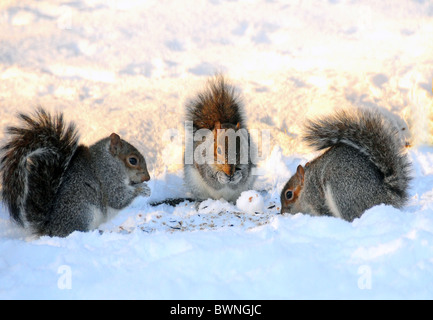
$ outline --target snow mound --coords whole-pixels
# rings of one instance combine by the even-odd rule
[[[240,211],[253,215],[253,214],[257,214],[263,212],[264,212],[264,207],[265,207],[263,198],[259,193],[259,192],[252,190],[248,190],[250,191],[245,191],[241,193],[240,197],[237,199],[236,204]]]

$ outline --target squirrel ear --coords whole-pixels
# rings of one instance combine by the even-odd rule
[[[119,153],[121,146],[122,148],[122,143],[120,137],[120,136],[115,133],[112,133],[110,136],[110,145],[109,149],[112,155],[116,155]]]
[[[218,120],[216,123],[215,121],[215,127],[214,125],[215,130],[221,129],[221,124]]]
[[[236,130],[239,130],[240,128],[240,122],[238,122],[236,126]]]
[[[302,165],[298,165],[297,170],[297,175],[301,180],[302,184],[304,182],[304,178],[305,172],[304,167]]]

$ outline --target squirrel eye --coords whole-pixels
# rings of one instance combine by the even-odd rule
[[[136,157],[132,156],[128,158],[128,161],[130,165],[135,166],[138,164],[138,159]]]
[[[287,200],[291,200],[293,197],[293,191],[289,190],[287,192],[286,190],[285,196]]]

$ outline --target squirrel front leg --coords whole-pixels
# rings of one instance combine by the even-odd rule
[[[140,195],[144,197],[149,197],[151,194],[151,189],[145,184],[140,185],[136,186],[134,192],[136,196],[140,196]]]
[[[108,205],[115,209],[122,209],[130,205],[135,198],[140,195],[145,196],[150,196],[150,188],[146,185],[142,184],[142,185],[133,186],[127,185],[120,186],[116,188],[111,190],[107,196],[108,200]]]

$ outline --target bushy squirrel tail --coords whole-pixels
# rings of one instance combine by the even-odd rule
[[[39,230],[38,226],[44,223],[51,208],[52,204],[65,172],[78,146],[78,136],[74,124],[65,125],[62,114],[52,116],[43,109],[39,107],[34,115],[18,114],[23,125],[8,128],[7,133],[11,137],[2,148],[1,170],[2,192],[3,199],[9,210],[11,217],[22,226],[29,225],[32,229]]]
[[[379,170],[383,174],[385,186],[394,206],[399,207],[403,206],[408,199],[408,189],[410,181],[410,162],[404,149],[404,145],[399,139],[397,129],[378,112],[369,110],[359,110],[355,111],[339,111],[333,116],[311,121],[307,123],[303,139],[318,151],[327,148],[340,144],[345,144],[355,148],[360,152],[366,155],[369,159]]]
[[[186,120],[193,122],[195,128],[201,129],[203,128],[213,130],[216,123],[229,123],[235,125],[239,123],[243,128],[245,122],[242,107],[242,103],[234,87],[230,85],[222,75],[217,74],[217,75],[209,79],[206,89],[203,91],[198,93],[196,97],[187,102]]]

